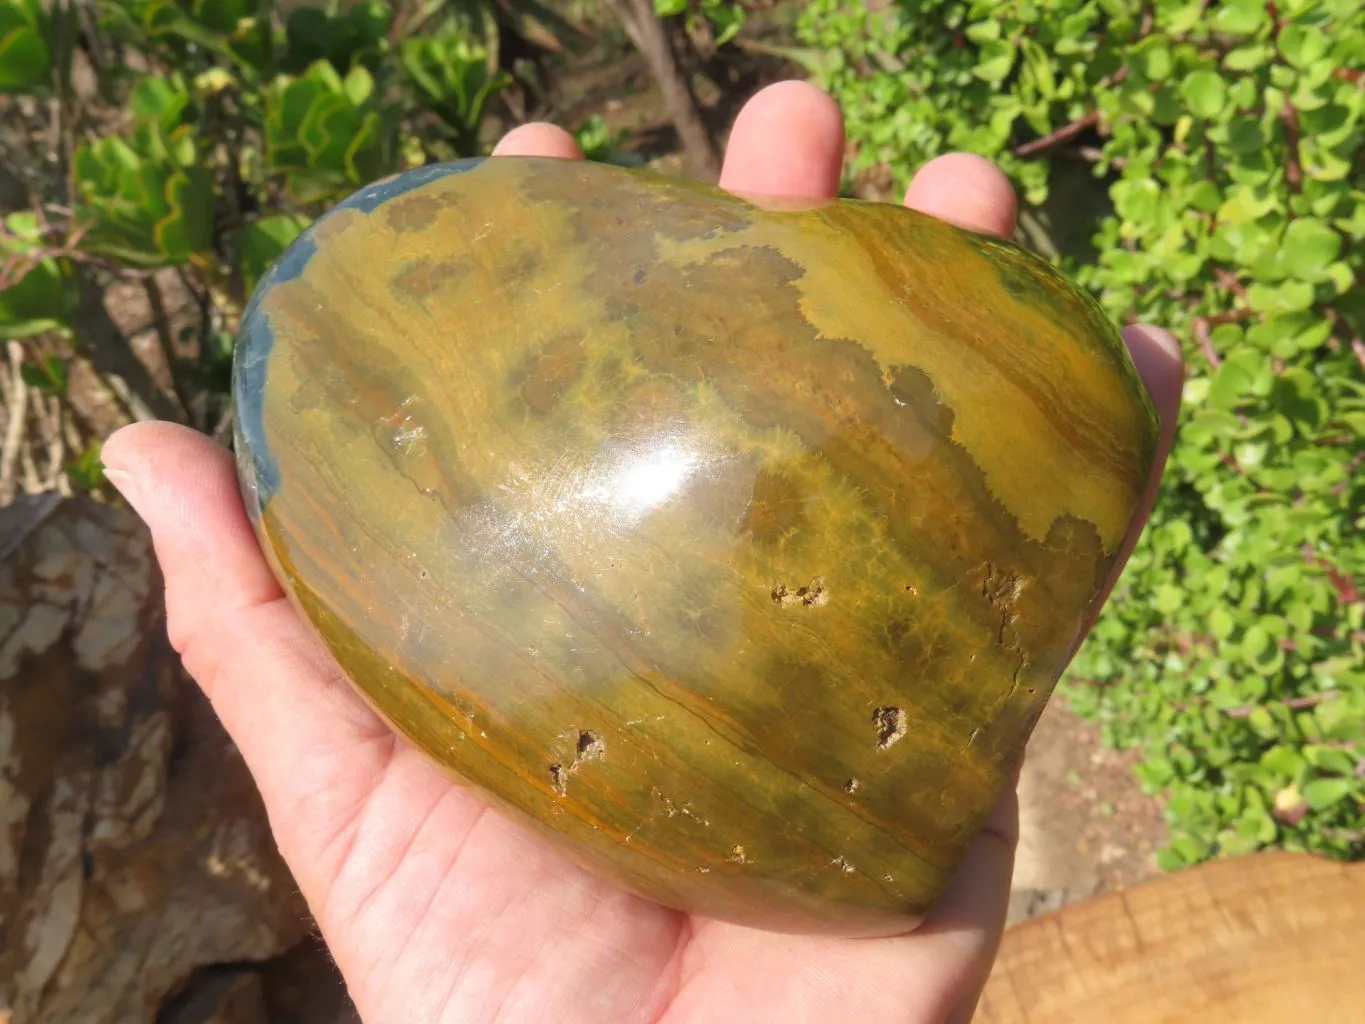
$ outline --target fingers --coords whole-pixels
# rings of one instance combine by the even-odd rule
[[[102,451],[108,477],[145,519],[150,511],[157,555],[167,581],[171,639],[179,650],[197,624],[211,623],[218,617],[280,597],[281,590],[261,555],[255,536],[245,516],[230,455],[199,433],[170,423],[143,423],[124,428],[109,438]]]
[[[552,124],[541,122],[533,122],[516,127],[505,135],[497,144],[492,153],[493,157],[516,156],[531,156],[570,159],[583,159],[583,154],[574,137],[563,129]]]
[[[1008,178],[990,161],[969,153],[949,153],[932,160],[916,173],[906,192],[905,205],[972,231],[1006,237],[1014,233],[1017,222],[1017,199]]]
[[[1173,438],[1181,401],[1184,376],[1183,358],[1179,342],[1168,332],[1150,325],[1136,325],[1123,329],[1122,335],[1134,364],[1156,407],[1162,424],[1162,441],[1165,451],[1169,450]]]
[[[188,670],[205,691],[250,768],[270,812],[281,845],[307,894],[319,860],[297,846],[302,836],[321,843],[361,805],[392,751],[391,735],[345,681],[329,655],[284,598],[260,550],[244,510],[231,455],[202,434],[173,424],[149,423],[127,427],[113,435],[102,450],[108,476],[148,524],[166,583],[168,631]]]
[[[967,850],[951,882],[916,935],[926,942],[925,956],[935,963],[937,975],[947,981],[953,1004],[948,1024],[967,1024],[972,1018],[976,1003],[987,980],[1002,937],[1013,879],[1013,868],[1019,833],[1019,803],[1015,785],[1007,786],[982,829]]]
[[[831,198],[838,194],[844,147],[843,117],[836,103],[825,93],[806,82],[788,81],[771,85],[757,93],[742,108],[731,131],[719,184],[738,195]]]
[[[1165,466],[1174,441],[1183,388],[1184,372],[1183,358],[1179,342],[1165,330],[1149,325],[1136,325],[1123,329],[1122,335],[1135,367],[1155,406],[1160,419],[1161,432],[1151,473],[1132,526],[1120,549],[1103,596],[1106,600],[1134,548],[1156,500]],[[1103,603],[1103,599],[1097,606],[1096,616]]]

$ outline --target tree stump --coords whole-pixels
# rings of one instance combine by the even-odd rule
[[[1287,1021],[1356,1021],[1365,1007],[1365,978],[1360,951],[1365,945],[1365,864],[1348,865],[1302,854],[1271,852],[1207,863],[1128,889],[1093,897],[1009,929],[977,1012],[976,1024],[1041,1024],[1097,1021],[1107,1024],[1183,1024],[1190,1021],[1234,1021],[1240,1024],[1282,1024]]]

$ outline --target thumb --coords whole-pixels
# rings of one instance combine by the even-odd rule
[[[215,675],[218,652],[199,643],[219,620],[283,596],[260,550],[244,511],[230,454],[200,433],[176,424],[152,422],[135,424],[117,431],[106,443],[102,452],[106,476],[149,526],[166,583],[168,628],[173,646],[185,656],[190,672],[202,682]]]
[[[232,456],[208,438],[188,428],[164,423],[144,423],[122,429],[104,445],[106,474],[149,526],[166,582],[168,632],[187,669],[204,690],[249,767],[265,801],[281,847],[311,903],[337,865],[322,853],[368,798],[394,750],[393,735],[350,686],[330,655],[287,601],[262,554],[241,500]]]

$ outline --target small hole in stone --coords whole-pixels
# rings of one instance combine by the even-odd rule
[[[554,763],[549,766],[549,771],[555,790],[561,795],[565,795],[567,774],[564,770],[562,764]]]
[[[809,585],[793,589],[784,583],[780,583],[772,589],[770,595],[774,603],[782,607],[819,607],[828,603],[829,595],[822,577],[815,577]]]
[[[577,743],[577,759],[581,761],[599,759],[604,753],[604,746],[598,737],[590,731],[580,731]]]
[[[903,709],[893,706],[885,706],[875,709],[872,718],[878,729],[877,745],[879,749],[887,749],[904,737],[908,729],[908,716]]]
[[[854,778],[849,778],[844,784],[843,788],[845,792],[851,795],[857,792],[860,787],[860,783],[858,779]]]

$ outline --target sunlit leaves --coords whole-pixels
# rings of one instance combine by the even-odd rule
[[[279,76],[265,95],[265,158],[269,171],[283,176],[291,193],[302,203],[337,197],[381,175],[392,146],[392,133],[374,102],[372,78],[362,65],[355,65],[343,78],[328,61],[317,61],[300,77]]]
[[[1142,780],[1166,795],[1173,840],[1161,859],[1167,868],[1271,845],[1346,857],[1365,856],[1365,434],[1365,304],[1359,284],[1365,267],[1365,187],[1359,155],[1365,143],[1365,95],[1357,71],[1365,57],[1365,8],[1340,0],[1129,3],[1125,0],[1060,0],[1056,4],[960,2],[894,5],[878,17],[845,0],[814,0],[801,22],[805,39],[834,53],[823,81],[844,103],[857,167],[888,164],[899,182],[940,151],[969,147],[999,162],[1033,204],[1079,160],[1092,160],[1109,212],[1091,223],[1096,257],[1071,266],[1117,318],[1136,318],[1166,326],[1185,342],[1188,365],[1182,426],[1157,509],[1108,607],[1073,667],[1089,684],[1067,688],[1073,704],[1100,721],[1109,741],[1143,748]],[[1034,142],[1094,111],[1100,121],[1021,161]],[[1047,209],[1079,207],[1084,199],[1073,190]]]

